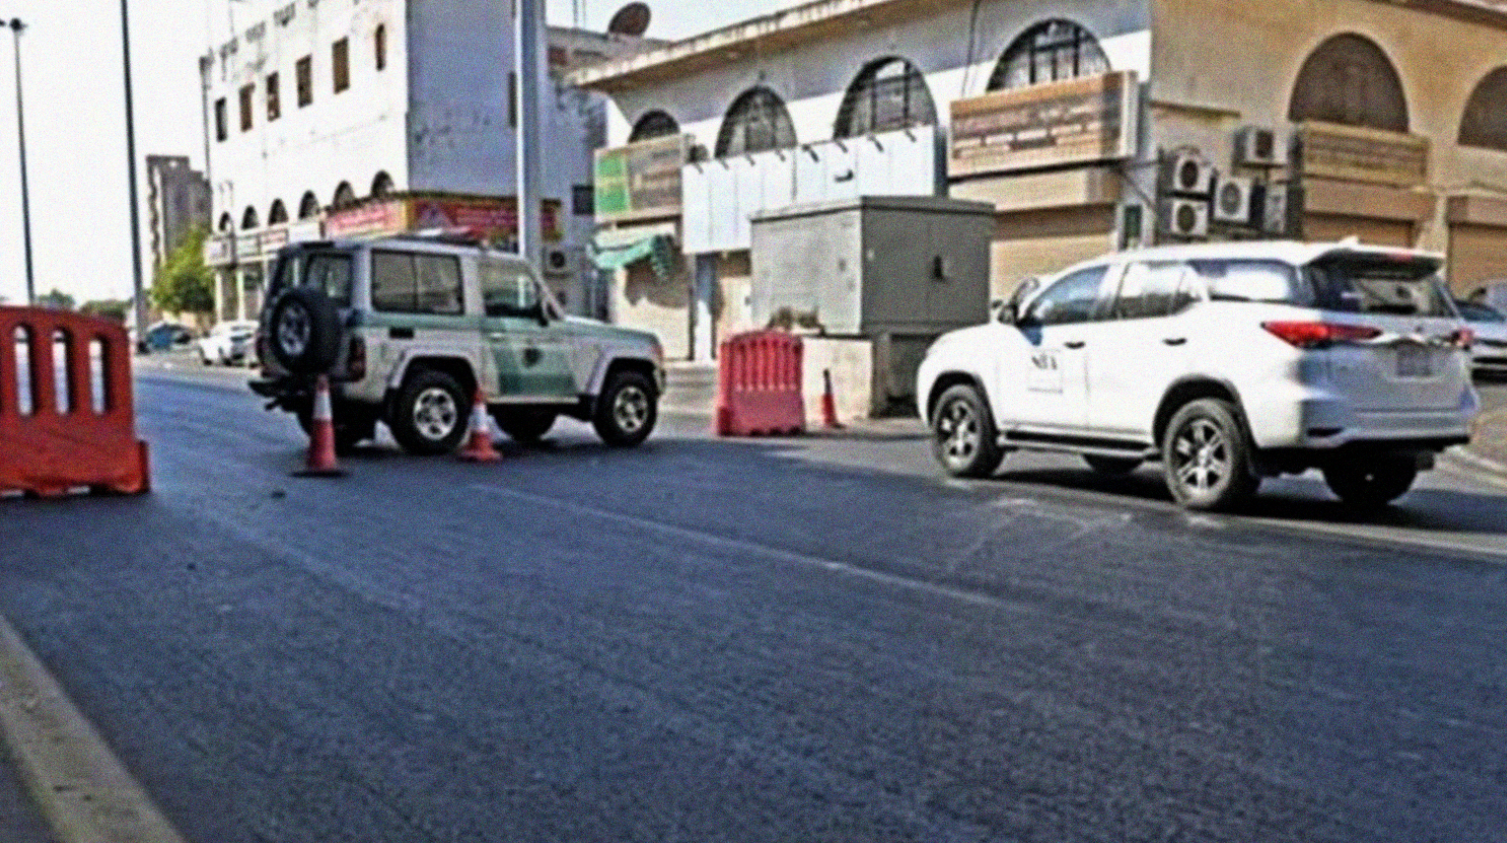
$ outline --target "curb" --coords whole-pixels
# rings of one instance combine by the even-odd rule
[[[0,729],[21,780],[60,843],[99,843],[121,841],[136,843],[185,843],[133,777],[115,757],[93,726],[85,719],[7,620],[0,616]]]

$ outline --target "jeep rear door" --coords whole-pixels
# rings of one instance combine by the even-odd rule
[[[477,260],[485,314],[482,325],[482,342],[487,352],[484,356],[484,377],[489,385],[489,396],[505,402],[548,402],[575,401],[583,391],[575,376],[572,333],[563,322],[553,320],[545,307],[545,299],[536,279],[519,263],[484,254]]]

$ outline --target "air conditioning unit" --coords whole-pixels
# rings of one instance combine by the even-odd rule
[[[1278,167],[1283,165],[1283,153],[1277,142],[1276,132],[1270,128],[1255,126],[1247,126],[1238,130],[1235,135],[1234,162],[1236,166],[1255,167]]]
[[[1201,239],[1207,237],[1209,229],[1210,209],[1208,201],[1202,199],[1172,198],[1164,202],[1163,230],[1171,237],[1182,239]]]
[[[1164,179],[1169,194],[1206,197],[1211,193],[1215,174],[1213,166],[1201,155],[1195,151],[1184,150],[1174,153],[1166,159]]]
[[[1222,175],[1216,178],[1212,203],[1212,219],[1216,222],[1242,226],[1253,225],[1256,200],[1257,185],[1252,178]]]
[[[576,253],[572,250],[564,247],[554,246],[545,247],[543,262],[543,270],[546,275],[557,276],[568,276],[576,273],[579,263]]]

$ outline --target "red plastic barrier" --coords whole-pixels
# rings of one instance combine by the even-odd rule
[[[805,413],[802,392],[802,346],[800,338],[780,331],[757,331],[730,337],[720,345],[719,387],[715,421],[717,434],[725,436],[800,433],[805,429]]]
[[[124,328],[109,321],[62,311],[30,308],[0,307],[0,492],[21,491],[42,496],[57,496],[83,486],[97,492],[140,493],[149,490],[148,449],[135,435],[129,342]],[[55,359],[60,348],[64,359]]]

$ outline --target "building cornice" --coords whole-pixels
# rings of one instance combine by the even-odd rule
[[[946,7],[967,5],[973,0],[819,0],[723,27],[621,60],[601,63],[569,74],[565,80],[574,86],[611,93],[682,76],[760,53],[774,54],[799,44],[930,15]],[[1507,0],[1367,0],[1372,2],[1487,26],[1507,31]]]

